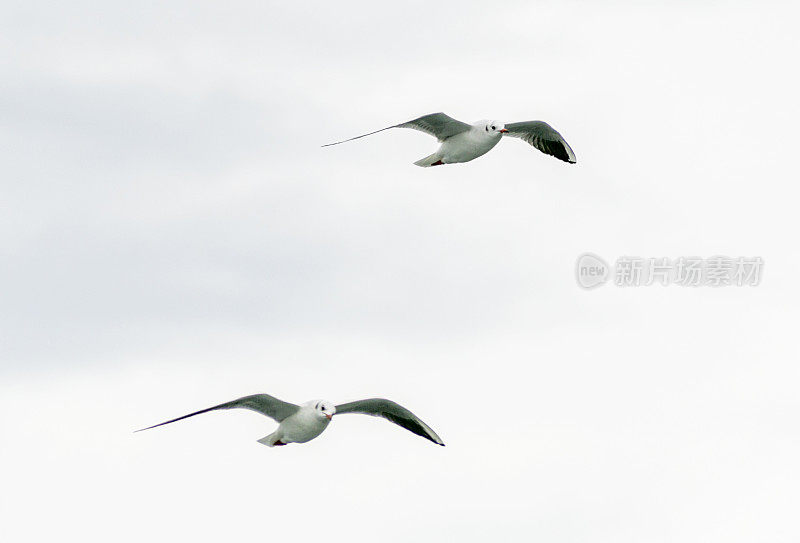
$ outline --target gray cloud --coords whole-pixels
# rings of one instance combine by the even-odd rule
[[[14,540],[38,540],[80,531],[85,541],[180,538],[201,541],[240,537],[401,541],[428,536],[462,541],[518,538],[601,541],[792,539],[794,493],[790,477],[799,442],[790,418],[797,409],[794,324],[797,320],[794,165],[797,84],[789,67],[798,42],[790,6],[775,2],[754,11],[745,3],[525,3],[446,2],[434,4],[206,2],[43,5],[7,1],[0,31],[0,269],[0,425],[6,438],[0,454],[9,520],[3,528]],[[434,427],[449,445],[435,450],[372,418],[339,421],[318,441],[276,452],[253,443],[271,424],[250,413],[213,414],[161,432],[130,436],[133,428],[259,390],[300,402],[317,396],[339,401],[380,394],[404,402]],[[460,118],[547,119],[576,149],[579,164],[571,168],[513,140],[470,164],[423,170],[410,165],[436,146],[422,134],[398,130],[328,149],[318,145],[440,110]],[[762,285],[752,289],[577,288],[571,266],[585,250],[607,258],[726,254],[764,257],[767,271]],[[310,523],[296,505],[321,496],[332,497]]]

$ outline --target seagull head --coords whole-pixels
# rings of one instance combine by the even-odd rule
[[[330,402],[323,400],[317,400],[308,403],[311,405],[313,405],[316,415],[321,418],[330,421],[336,412],[335,406]]]
[[[498,137],[503,134],[509,132],[505,127],[504,123],[496,120],[490,120],[488,121],[484,121],[484,131],[487,133]]]

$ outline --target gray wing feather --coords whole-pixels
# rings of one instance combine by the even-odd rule
[[[386,419],[408,430],[437,444],[444,446],[443,442],[431,428],[409,410],[390,400],[378,398],[373,398],[346,403],[336,406],[336,415],[350,413],[357,413],[381,417]]]
[[[247,409],[254,411],[269,417],[279,422],[293,414],[299,409],[299,406],[286,402],[280,400],[266,394],[256,394],[248,396],[195,412],[148,427],[135,431],[137,432],[176,422],[197,415],[217,410],[240,408]]]
[[[542,121],[529,121],[506,124],[505,127],[508,131],[507,136],[516,137],[522,139],[546,154],[553,156],[563,161],[570,163],[576,163],[576,158],[575,154],[569,145],[561,135],[548,124]]]
[[[322,147],[331,146],[361,138],[394,128],[409,128],[424,132],[437,138],[440,142],[456,134],[467,131],[471,129],[470,125],[452,118],[445,114],[440,112],[423,116],[407,122],[395,125],[365,134],[337,142],[324,145]]]
[[[424,132],[437,138],[440,142],[459,133],[468,131],[472,128],[469,124],[456,120],[441,112],[423,116],[408,122],[397,125],[394,127],[410,128]]]

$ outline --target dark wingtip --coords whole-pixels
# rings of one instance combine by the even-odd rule
[[[162,425],[163,424],[158,424],[153,426],[139,429],[133,431],[133,433],[136,433],[151,429]],[[164,424],[166,424],[165,422]]]
[[[445,446],[445,444],[438,435],[433,434],[435,435],[426,434],[426,435],[422,437],[425,437],[432,442],[436,444],[441,446]]]

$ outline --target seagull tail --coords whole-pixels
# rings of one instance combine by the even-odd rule
[[[260,443],[269,447],[272,447],[280,445],[285,445],[282,443],[277,431],[256,441]]]
[[[417,161],[414,164],[421,167],[429,167],[442,164],[441,159],[437,152],[432,154]]]

